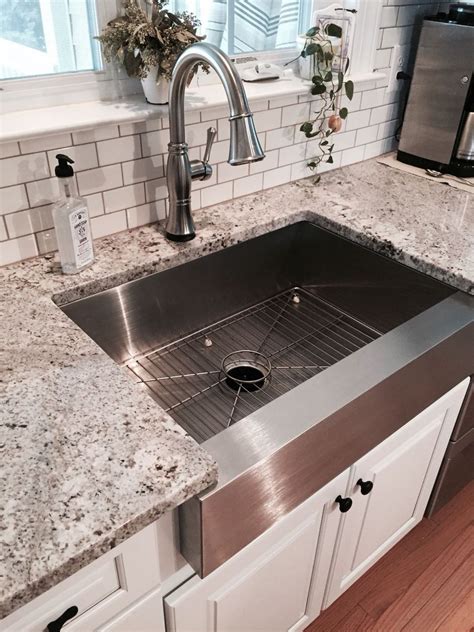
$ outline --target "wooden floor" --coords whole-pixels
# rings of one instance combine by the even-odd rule
[[[349,589],[308,627],[305,632],[446,632],[468,632],[474,630],[474,483],[471,483],[430,519],[425,519]]]

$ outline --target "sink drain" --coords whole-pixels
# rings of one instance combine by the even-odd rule
[[[271,364],[269,359],[263,354],[259,352],[250,350],[239,350],[229,354],[222,360],[222,371],[225,377],[224,381],[227,386],[234,391],[253,392],[260,390],[266,385],[271,372]]]

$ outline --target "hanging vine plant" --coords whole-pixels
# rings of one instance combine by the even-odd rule
[[[332,154],[334,146],[331,136],[341,130],[343,121],[348,117],[349,112],[347,107],[341,107],[342,96],[346,95],[349,101],[353,99],[354,85],[351,80],[345,80],[349,67],[349,58],[344,58],[335,52],[332,38],[337,38],[341,40],[339,49],[342,50],[342,28],[338,24],[330,23],[321,28],[315,25],[305,33],[305,44],[299,56],[305,59],[309,57],[312,64],[312,80],[311,94],[320,97],[321,108],[315,112],[313,117],[301,125],[300,129],[308,139],[318,139],[319,154],[308,162],[308,167],[314,172],[322,161],[330,164],[334,162]]]

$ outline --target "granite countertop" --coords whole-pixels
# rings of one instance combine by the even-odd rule
[[[208,455],[91,340],[56,306],[189,260],[300,220],[312,221],[473,295],[474,291],[474,195],[394,170],[372,160],[324,174],[318,186],[310,178],[196,212],[197,238],[185,245],[165,241],[160,225],[143,227],[96,241],[96,264],[78,276],[67,277],[51,270],[51,261],[44,256],[1,269],[0,304],[4,343],[1,350],[0,457],[2,463],[0,521],[0,619],[35,597],[217,480],[217,466]]]

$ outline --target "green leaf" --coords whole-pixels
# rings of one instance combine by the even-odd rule
[[[328,82],[332,81],[332,72],[330,71],[328,72],[327,72],[324,78],[325,83],[326,82]]]
[[[320,144],[321,146],[325,146],[329,144],[327,140],[323,140]]]
[[[312,161],[310,162],[309,162],[307,166],[311,169],[313,169],[317,167],[318,166],[316,162]]]
[[[318,32],[319,31],[319,27],[317,26],[315,26],[311,28],[306,32],[306,37],[311,38],[315,36]]]
[[[344,73],[340,71],[338,73],[338,80],[337,91],[340,91],[341,87],[342,88],[344,77]]]
[[[311,133],[313,129],[313,127],[312,123],[308,122],[306,122],[301,125],[300,130],[306,134],[307,133]]]
[[[348,115],[348,109],[344,107],[345,108],[341,108],[339,112],[339,116],[343,119],[346,119]]]
[[[352,100],[354,93],[354,85],[352,81],[350,80],[346,82],[345,83],[345,91],[347,96],[349,100]]]
[[[326,26],[325,31],[328,36],[333,37],[341,38],[342,36],[342,27],[333,23],[330,23],[330,24]]]
[[[310,43],[309,45],[305,47],[306,56],[315,54],[317,52],[318,48],[319,45],[315,43]]]
[[[314,75],[312,78],[312,82],[315,84],[322,84],[323,82],[323,77],[320,75]]]
[[[331,99],[335,98],[334,97],[334,90],[331,89],[329,94]]]
[[[332,156],[331,155],[327,158],[326,162],[331,164],[334,163],[334,160]]]
[[[325,52],[324,55],[324,60],[327,61],[331,61],[333,59],[334,55],[330,52]]]
[[[344,73],[346,73],[348,70],[350,62],[350,59],[348,58],[346,58]]]
[[[306,58],[307,54],[306,55],[306,51],[307,50],[303,49],[300,54],[300,57],[304,58],[302,59]]]
[[[315,95],[319,95],[324,93],[326,92],[326,88],[324,84],[317,84],[311,87],[311,94]]]
[[[332,134],[332,130],[331,129],[327,129],[325,133],[326,137],[330,136]]]

